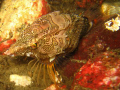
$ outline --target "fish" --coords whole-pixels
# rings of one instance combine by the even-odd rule
[[[39,84],[39,79],[41,68],[42,67],[47,68],[47,71],[49,75],[53,82],[55,82],[55,83],[61,80],[57,75],[57,71],[55,69],[55,60],[57,60],[57,58],[61,56],[63,57],[69,53],[73,52],[76,48],[77,47],[81,36],[86,33],[88,29],[89,28],[89,24],[88,19],[82,16],[71,14],[73,15],[62,13],[59,11],[55,11],[48,14],[44,15],[37,19],[30,25],[24,30],[21,33],[19,37],[16,41],[8,50],[4,52],[4,54],[14,56],[23,56],[25,55],[29,57],[33,57],[37,59],[35,59],[30,61],[28,64],[29,65],[32,63],[34,63],[31,69],[32,71],[34,67],[34,76],[38,69],[37,81]],[[44,70],[43,69],[45,75],[45,68]],[[88,28],[86,28],[87,26]],[[56,79],[57,78],[59,79]]]

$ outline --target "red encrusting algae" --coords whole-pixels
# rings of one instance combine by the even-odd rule
[[[87,63],[81,67],[77,73],[76,74],[74,78],[73,84],[72,85],[71,90],[76,90],[75,87],[80,87],[89,88],[95,90],[101,90],[99,89],[105,90],[112,89],[117,90],[118,87],[120,83],[120,60],[119,56],[116,52],[112,51],[107,51],[102,53],[101,53],[97,55],[93,58],[89,59]]]
[[[4,42],[0,43],[0,54],[4,54],[2,53],[7,50],[10,46],[16,42],[16,40],[15,39],[12,39],[8,40]],[[0,40],[1,41],[2,41],[1,37]]]
[[[50,10],[50,8],[46,0],[42,0],[43,7],[42,8],[42,15],[43,15],[47,14]]]

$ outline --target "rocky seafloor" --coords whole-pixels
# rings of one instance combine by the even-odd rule
[[[69,56],[63,60],[56,62],[55,68],[59,73],[62,78],[62,82],[58,84],[59,88],[59,89],[64,90],[119,90],[120,88],[120,69],[119,71],[120,65],[120,38],[119,40],[120,34],[120,28],[119,30],[120,24],[120,18],[119,16],[120,10],[119,8],[120,4],[119,0],[113,0],[115,1],[109,0],[57,0],[48,0],[47,2],[49,5],[49,12],[44,7],[43,12],[47,11],[46,13],[56,11],[61,11],[61,13],[66,13],[71,14],[82,15],[87,18],[91,26],[89,32],[81,38],[78,46],[76,50],[72,53],[70,57]],[[50,90],[55,90],[55,88],[54,84],[50,79],[48,74],[46,72],[45,79],[46,83],[45,83],[43,78],[44,74],[43,75],[44,71],[40,72],[42,73],[40,77],[40,84],[36,85],[35,81],[31,81],[31,76],[30,69],[28,66],[28,64],[31,59],[32,58],[16,56],[17,57],[11,57],[3,54],[16,40],[17,36],[15,35],[14,34],[14,38],[7,40],[7,41],[0,42],[0,52],[1,50],[0,63],[0,90],[45,90],[43,89]],[[15,83],[19,81],[15,82],[16,78],[13,79],[15,80],[11,80],[11,75],[15,75],[16,74],[22,76],[26,76],[28,83],[24,80],[20,80],[23,84],[18,85]],[[4,31],[4,28],[2,26],[2,18],[0,18],[1,28],[0,26],[1,31]],[[2,34],[6,33],[4,32],[5,33],[1,33],[0,32],[1,38],[0,41],[2,41],[2,38],[6,38]],[[3,9],[2,5],[4,1],[4,0],[0,3],[1,7],[1,11]],[[25,23],[22,27],[26,28],[25,27],[24,25],[29,25]],[[14,30],[16,33],[16,26]],[[17,29],[19,28],[22,29],[18,26]],[[37,5],[36,3],[33,4]],[[13,11],[16,10],[15,8]],[[30,85],[26,85],[29,84],[30,82]]]

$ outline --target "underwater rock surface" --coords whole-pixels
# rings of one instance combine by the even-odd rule
[[[42,1],[43,7],[42,11],[39,6],[37,1],[36,3],[36,0],[32,0],[31,3],[33,6],[30,8],[36,13],[35,17],[33,16],[29,16],[30,18],[33,17],[32,21],[28,21],[28,20],[25,15],[29,15],[25,13],[22,15],[25,16],[24,20],[19,18],[20,22],[21,20],[26,21],[21,23],[19,22],[18,26],[15,26],[15,28],[12,27],[8,29],[7,28],[8,32],[4,31],[6,27],[5,26],[9,26],[8,23],[12,22],[13,17],[11,20],[12,21],[4,20],[9,18],[5,18],[5,17],[7,14],[3,15],[0,12],[0,18],[4,17],[3,19],[0,19],[0,30],[3,32],[0,32],[1,37],[0,38],[0,54],[2,55],[3,53],[5,51],[10,48],[11,45],[15,43],[18,38],[20,29],[21,30],[23,30],[29,25],[28,22],[33,22],[34,20],[33,19],[40,17],[40,16],[48,13],[47,8],[48,10],[47,3],[49,3],[50,3],[51,7],[51,11],[55,11],[57,10],[63,12],[61,13],[76,14],[85,15],[88,19],[92,26],[90,30],[87,34],[87,35],[80,39],[80,41],[78,47],[72,55],[68,59],[70,60],[62,60],[59,64],[59,62],[56,63],[56,67],[54,68],[61,69],[58,71],[62,71],[58,74],[63,77],[62,78],[62,83],[58,83],[58,87],[63,90],[112,90],[116,90],[120,89],[119,87],[120,81],[120,70],[119,72],[120,66],[120,29],[115,30],[111,31],[106,28],[105,23],[107,22],[108,27],[109,26],[112,27],[113,23],[114,22],[108,22],[106,21],[111,21],[109,20],[115,21],[115,19],[119,22],[119,18],[118,17],[118,21],[116,17],[117,17],[119,13],[119,3],[114,2],[112,5],[112,0],[98,0],[100,1],[94,0],[48,0],[48,2],[44,0],[40,0],[38,1]],[[24,61],[23,58],[19,57],[13,58],[5,58],[1,55],[0,60],[0,89],[19,90],[25,89],[32,90],[43,90],[46,88],[46,90],[52,90],[57,89],[55,84],[54,84],[50,82],[48,77],[45,78],[47,78],[47,89],[44,84],[43,76],[40,77],[40,85],[36,86],[33,81],[30,86],[22,87],[15,86],[15,82],[11,83],[9,80],[9,76],[14,73],[21,75],[31,75],[27,69],[28,61]],[[12,29],[14,33],[13,38],[10,37],[12,36],[11,32]],[[14,4],[12,9],[17,10],[15,9]],[[4,8],[0,10],[4,12]],[[114,0],[118,2],[120,1],[118,0]],[[4,3],[0,4],[4,6]],[[14,15],[18,17],[18,14]],[[5,25],[5,21],[8,24]],[[46,76],[50,76],[47,73]],[[41,12],[40,14],[39,10],[39,8]],[[10,5],[10,2],[7,4]],[[3,31],[5,34],[4,36]],[[9,0],[4,0],[7,1]],[[103,2],[106,1],[108,2]],[[105,11],[103,10],[106,9]],[[12,16],[7,16],[10,17]],[[114,24],[115,25],[116,21]],[[66,62],[68,63],[63,63]]]
[[[88,88],[94,90],[98,90],[102,89],[104,90],[108,90],[110,89],[115,90],[119,89],[120,78],[119,74],[120,76],[120,70],[119,72],[120,66],[120,57],[119,53],[118,53],[115,51],[105,51],[107,52],[103,52],[96,55],[92,58],[88,60],[86,64],[82,66],[79,70],[75,75],[74,80],[72,85],[71,90],[77,90],[75,89],[79,90],[83,88]]]

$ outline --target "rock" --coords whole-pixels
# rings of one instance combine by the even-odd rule
[[[77,73],[75,75],[74,80],[72,85],[71,90],[76,90],[76,86],[77,87],[77,90],[81,90],[79,89],[78,88],[89,88],[93,90],[102,90],[100,89],[105,90],[111,89],[114,90],[112,89],[116,90],[119,89],[120,79],[120,55],[115,51],[111,51],[113,50],[109,51],[103,52],[99,54],[94,56],[94,58],[89,59],[87,63],[81,67]]]

